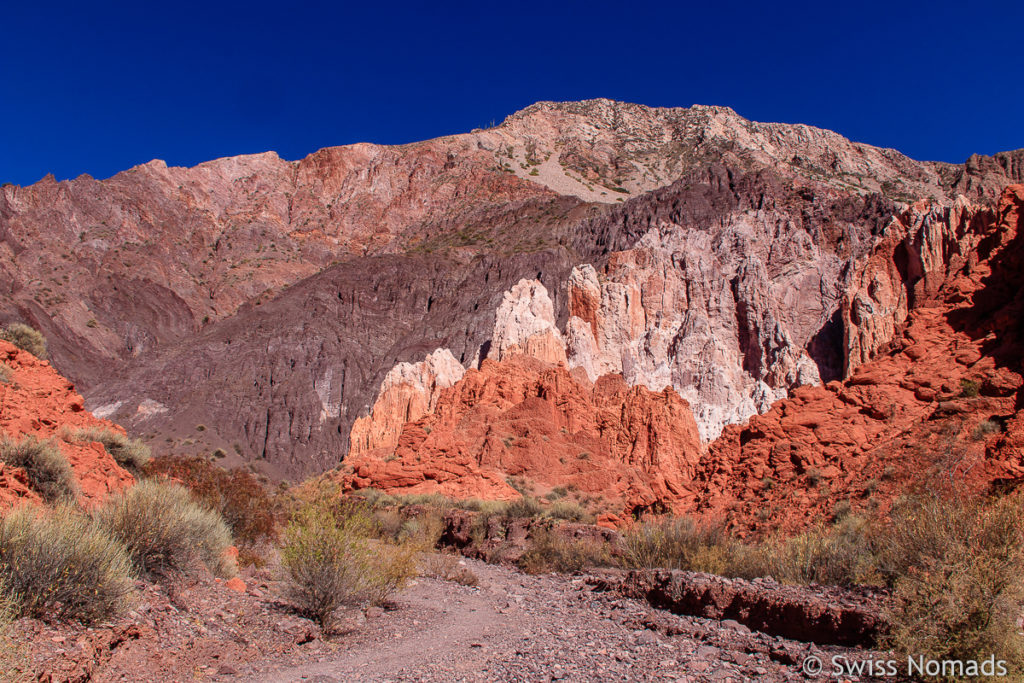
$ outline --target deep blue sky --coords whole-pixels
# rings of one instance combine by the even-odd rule
[[[285,2],[138,2],[6,3],[0,8],[0,182],[32,183],[50,171],[61,179],[87,173],[100,178],[157,157],[173,165],[189,165],[220,156],[274,150],[293,160],[322,147],[361,141],[401,143],[484,127],[537,100],[574,100],[601,96],[659,106],[727,105],[754,120],[800,122],[831,128],[855,140],[897,148],[915,158],[962,162],[968,155],[1024,147],[1024,85],[1020,71],[1024,2],[1017,0],[918,3],[888,2],[633,2],[343,3],[290,5]]]

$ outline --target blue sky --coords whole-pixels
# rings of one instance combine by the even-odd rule
[[[1024,82],[1020,74],[1024,2],[926,3],[878,2],[689,2],[345,3],[183,2],[168,3],[7,3],[0,11],[0,182],[28,184],[51,172],[61,179],[87,173],[101,178],[156,157],[181,166],[228,155],[274,150],[292,160],[322,147],[361,141],[401,143],[484,127],[535,101],[606,97],[658,106],[725,105],[754,120],[800,122],[830,128],[858,141],[896,148],[916,158],[962,162],[968,155],[1024,147]]]

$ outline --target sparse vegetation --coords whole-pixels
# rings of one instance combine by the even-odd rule
[[[0,461],[14,467],[19,467],[25,470],[30,486],[48,503],[73,502],[77,497],[79,492],[78,485],[70,464],[53,441],[41,441],[30,435],[16,441],[5,435],[0,438]]]
[[[12,379],[12,373],[10,368],[4,363],[0,363],[0,383],[7,384],[11,383]]]
[[[253,474],[243,469],[225,470],[200,457],[181,458],[164,456],[153,459],[146,468],[147,475],[153,477],[166,477],[180,481],[201,501],[220,514],[230,527],[233,537],[243,551],[276,541],[283,514],[280,503],[273,498]]]
[[[979,441],[983,440],[989,436],[1001,432],[1002,429],[999,423],[990,419],[986,419],[977,424],[972,432],[972,437],[975,441]]]
[[[0,338],[9,342],[19,348],[30,353],[40,359],[47,359],[47,351],[45,337],[39,331],[24,323],[16,322],[0,328]]]
[[[69,431],[68,437],[75,440],[89,442],[99,442],[118,464],[137,476],[141,474],[151,458],[151,453],[149,447],[139,439],[133,439],[113,430],[101,427],[90,427]]]
[[[978,396],[980,391],[980,383],[976,381],[968,379],[961,379],[961,397],[974,398]]]
[[[425,553],[420,560],[420,575],[458,583],[467,586],[477,586],[480,578],[455,555],[444,553]]]
[[[591,524],[595,521],[595,517],[576,501],[568,500],[557,500],[548,508],[547,513],[550,517],[574,522]]]
[[[572,572],[579,571],[589,566],[605,565],[610,562],[610,549],[603,543],[587,539],[569,538],[550,528],[540,526],[531,532],[527,549],[518,560],[517,564],[520,569],[531,574],[554,572]]]
[[[1024,592],[1024,573],[1020,572],[1024,553],[1020,501],[1007,498],[987,506],[925,497],[904,502],[894,510],[891,531],[880,538],[882,569],[889,584],[895,588],[895,603],[889,614],[893,627],[890,644],[899,651],[941,660],[982,659],[992,654],[1008,663],[1010,679],[1024,675],[1024,648],[1016,622]]]
[[[0,602],[16,616],[29,616],[49,620],[76,620],[91,623],[115,616],[125,610],[133,585],[132,566],[122,545],[86,515],[66,504],[50,510],[41,510],[31,506],[21,506],[0,519]]]
[[[232,544],[232,537],[227,525],[219,514],[199,503],[188,490],[180,485],[164,481],[145,480],[109,499],[93,514],[97,521],[125,546],[136,569],[144,575],[157,576],[173,571],[187,571],[201,563],[218,575],[229,576],[235,572],[234,561],[228,558],[227,551]]]
[[[281,551],[282,566],[288,577],[287,593],[299,612],[317,621],[326,632],[332,629],[335,611],[340,607],[383,603],[415,574],[417,549],[411,544],[393,544],[374,539],[374,524],[364,505],[325,497],[309,502],[295,512],[284,532],[285,543]]]

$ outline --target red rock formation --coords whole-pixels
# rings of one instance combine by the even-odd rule
[[[351,431],[349,453],[355,454],[374,449],[395,449],[403,425],[433,411],[441,390],[451,386],[464,376],[464,368],[447,349],[437,349],[422,362],[397,364],[385,377],[371,414],[356,420]]]
[[[84,409],[82,397],[76,392],[74,386],[56,372],[46,360],[42,360],[4,341],[0,341],[0,358],[9,372],[9,381],[0,382],[0,431],[15,440],[31,434],[40,439],[54,439],[61,453],[68,459],[81,490],[81,502],[89,506],[133,483],[133,477],[116,463],[99,442],[85,443],[64,438],[61,430],[91,427],[100,427],[123,433],[120,427],[105,420],[100,420]],[[0,463],[0,511],[20,501],[40,501],[39,497],[31,488],[23,470]]]
[[[441,392],[435,411],[403,426],[397,449],[369,451],[345,461],[352,469],[345,482],[352,488],[376,487],[400,493],[436,492],[460,498],[516,499],[520,494],[506,482],[506,477],[518,476],[534,482],[541,490],[562,485],[605,497],[617,512],[666,507],[693,495],[688,485],[701,453],[699,438],[688,404],[670,389],[657,394],[642,387],[628,387],[620,376],[605,376],[593,384],[583,375],[518,354],[499,362],[486,360],[454,386]]]
[[[914,288],[921,274],[907,276],[893,288],[917,293],[915,308],[891,325],[896,335],[845,381],[801,388],[744,426],[730,426],[711,447],[697,477],[702,491],[691,511],[727,515],[741,528],[798,527],[826,515],[844,501],[855,510],[886,506],[893,496],[914,488],[979,492],[994,486],[1015,486],[1024,481],[1024,441],[1021,437],[1024,335],[1019,322],[1024,314],[1024,233],[1021,220],[1024,203],[1024,185],[1008,187],[994,217],[959,233],[960,242],[946,245],[945,280]],[[880,278],[893,278],[892,262],[881,249],[871,259],[881,268]],[[882,243],[897,251],[904,241]]]
[[[885,508],[895,496],[916,488],[977,492],[1024,482],[1024,366],[1024,333],[1019,322],[1024,316],[1024,186],[1011,186],[994,212],[973,211],[960,204],[948,211],[913,207],[860,266],[849,302],[864,293],[878,303],[895,302],[847,323],[866,333],[846,335],[857,340],[862,360],[846,380],[803,386],[744,425],[732,425],[702,454],[690,406],[669,388],[657,394],[639,386],[629,389],[621,375],[603,375],[592,385],[583,367],[570,371],[521,354],[485,363],[439,395],[434,412],[402,426],[397,448],[365,452],[349,461],[348,485],[404,492],[438,492],[458,497],[511,498],[518,495],[504,480],[506,476],[524,476],[545,487],[567,485],[608,496],[622,513],[662,508],[727,519],[741,531],[801,527],[849,508],[855,511]],[[589,330],[608,306],[595,299],[597,287],[587,287],[586,273],[576,272],[570,300],[580,326]],[[878,282],[884,282],[892,297],[883,298]],[[911,245],[917,261],[905,258]]]

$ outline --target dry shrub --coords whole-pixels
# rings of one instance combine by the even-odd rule
[[[79,493],[79,488],[72,469],[66,458],[53,441],[41,441],[30,435],[16,441],[4,435],[0,440],[0,461],[12,466],[24,468],[30,485],[47,503],[75,502]]]
[[[231,532],[221,516],[197,501],[189,491],[180,485],[164,481],[145,480],[109,499],[93,514],[98,522],[125,545],[134,564],[141,573],[153,576],[172,571],[189,571],[199,562],[218,575],[231,576],[235,571],[234,563],[228,559],[227,550],[232,544]]]
[[[637,525],[626,530],[622,535],[621,548],[622,561],[627,567],[648,569],[654,568],[684,569],[733,576],[745,576],[757,571],[748,567],[750,556],[749,549],[735,541],[722,526],[713,524],[698,524],[691,519],[670,517]]]
[[[848,515],[831,527],[816,527],[787,538],[776,536],[768,538],[757,548],[750,549],[748,572],[758,575],[769,575],[783,583],[802,584],[813,583],[846,586],[878,582],[872,537],[872,528],[864,518]]]
[[[420,574],[424,576],[453,582],[468,586],[477,586],[480,578],[468,567],[461,563],[460,559],[456,556],[444,553],[424,553],[420,560]]]
[[[37,330],[26,324],[16,322],[11,323],[0,329],[0,338],[23,350],[28,352],[40,359],[47,359],[47,353],[45,337]]]
[[[267,543],[277,542],[278,529],[283,513],[280,504],[250,472],[240,469],[227,471],[202,458],[181,458],[162,456],[152,460],[146,469],[150,476],[163,476],[179,481],[208,506],[219,513],[230,527],[234,538],[242,550],[255,548]]]
[[[1005,499],[986,506],[930,497],[905,501],[893,510],[891,530],[880,538],[880,565],[895,589],[895,602],[888,616],[892,624],[891,645],[903,653],[938,660],[984,660],[991,655],[1006,661],[1010,679],[1024,675],[1024,646],[1016,623],[1024,593],[1024,539],[1021,532],[1021,505],[1019,500]]]
[[[13,682],[23,680],[29,680],[27,664],[29,660],[29,655],[26,644],[11,633],[11,625],[18,613],[17,606],[14,596],[4,577],[0,574],[0,681],[7,682]]]
[[[9,384],[12,380],[12,372],[10,368],[4,363],[0,362],[0,383]]]
[[[50,510],[38,510],[29,506],[18,507],[0,520],[0,577],[10,605],[17,616],[28,616],[50,620],[76,620],[91,623],[115,616],[124,610],[133,587],[132,564],[122,544],[81,512],[66,504]]]
[[[332,631],[334,612],[340,607],[383,603],[415,574],[418,549],[412,544],[394,544],[374,539],[374,524],[365,506],[330,498],[312,501],[296,511],[284,531],[284,544],[281,550],[282,566],[287,575],[287,593],[299,612],[318,622],[325,631]]]
[[[151,453],[149,447],[140,440],[130,438],[118,432],[102,427],[87,427],[68,431],[68,437],[80,441],[101,443],[106,451],[121,466],[137,476],[143,472],[145,467],[151,460]]]
[[[547,515],[552,518],[570,521],[580,523],[591,524],[595,522],[595,516],[589,512],[577,502],[570,500],[559,499],[552,504],[547,511]]]
[[[539,516],[544,513],[544,509],[536,498],[529,496],[524,496],[509,502],[508,502],[500,512],[503,516],[519,518],[527,518]]]
[[[517,562],[518,567],[525,572],[533,574],[556,572],[576,572],[591,566],[608,564],[611,558],[606,544],[588,539],[568,538],[554,530],[544,527],[538,527],[531,532],[526,550]]]
[[[434,550],[439,543],[445,529],[445,525],[442,512],[435,508],[423,508],[403,523],[397,535],[397,541],[411,544],[421,551],[425,552]]]

